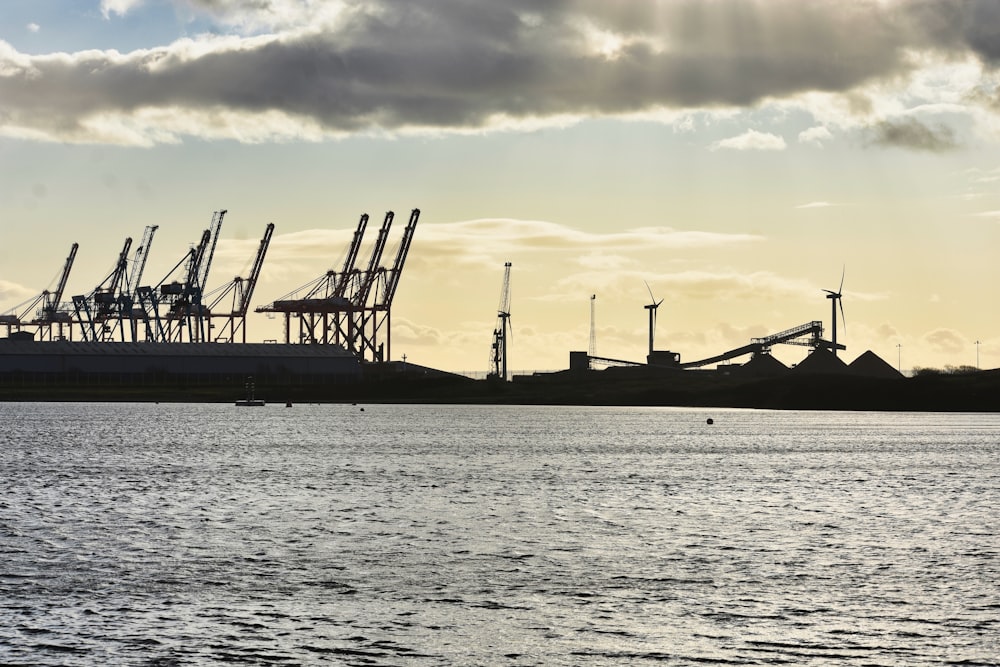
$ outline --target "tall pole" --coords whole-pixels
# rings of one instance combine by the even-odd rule
[[[897,343],[897,350],[898,356],[897,365],[897,369],[901,374],[901,347],[902,347],[901,343]]]
[[[590,331],[589,350],[588,354],[592,357],[596,355],[596,340],[595,317],[595,306],[596,294],[592,294],[590,298]]]
[[[975,340],[976,350],[976,369],[980,371],[980,357],[979,350],[981,343],[979,340]]]

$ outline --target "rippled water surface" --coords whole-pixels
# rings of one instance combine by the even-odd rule
[[[614,408],[299,405],[238,408],[228,405],[6,404],[0,414],[0,663],[32,665],[162,665],[260,664],[431,665],[749,664],[844,665],[997,664],[1000,648],[1000,415],[833,413]]]

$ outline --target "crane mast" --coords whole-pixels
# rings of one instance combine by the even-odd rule
[[[146,226],[141,244],[136,251],[133,261],[132,270],[129,277],[127,286],[130,294],[134,297],[137,289],[142,278],[149,254],[154,234],[159,229],[157,225]]]
[[[507,353],[507,343],[509,335],[510,303],[510,281],[511,263],[506,261],[498,311],[498,321],[493,333],[493,341],[491,349],[491,360],[492,370],[489,377],[506,382],[508,378]]]
[[[201,258],[197,286],[203,293],[206,288],[209,274],[216,246],[219,238],[222,222],[227,210],[221,210],[213,213],[213,217],[209,227],[210,242],[207,247],[206,253]]]
[[[226,321],[218,335],[214,337],[214,342],[223,342],[234,343],[238,333],[242,336],[242,342],[246,343],[246,316],[252,296],[259,277],[265,256],[273,234],[274,224],[269,222],[259,245],[249,276],[245,279],[238,276],[229,283],[221,288],[221,294],[212,301],[209,306],[209,317],[224,318]],[[224,298],[231,294],[233,298],[231,310],[227,313],[219,313],[215,312],[217,306]]]
[[[73,243],[71,247],[70,253],[65,262],[56,290],[50,294],[43,305],[43,317],[47,319],[55,315],[60,303],[79,247],[78,243]]]
[[[377,278],[377,270],[378,264],[384,251],[390,228],[394,218],[394,212],[388,211],[385,216],[382,227],[381,227],[360,287],[351,300],[355,307],[362,308],[366,306],[371,289]]]
[[[383,296],[380,305],[386,308],[390,307],[408,254],[415,228],[419,219],[420,209],[413,209],[402,238],[400,244],[394,263],[388,274]]]
[[[334,296],[343,297],[346,291],[348,284],[355,269],[355,265],[365,231],[369,218],[368,213],[362,214],[357,227],[354,233],[340,276],[333,293]]]

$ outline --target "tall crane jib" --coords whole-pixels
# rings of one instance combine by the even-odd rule
[[[498,321],[493,333],[493,339],[491,347],[491,370],[488,377],[492,379],[506,382],[508,378],[508,352],[507,347],[509,335],[510,305],[510,283],[511,263],[506,261],[498,309]]]
[[[343,267],[333,292],[333,296],[343,297],[347,291],[350,281],[355,277],[355,266],[357,258],[369,218],[368,214],[365,213],[361,215],[357,228],[354,233]]]
[[[241,342],[246,343],[246,317],[255,287],[259,278],[265,256],[274,231],[274,223],[269,223],[261,240],[249,274],[246,278],[238,276],[227,284],[212,293],[208,308],[209,317],[225,320],[212,342],[234,343],[239,335]],[[228,312],[221,312],[218,308],[227,297],[231,297],[231,305]]]
[[[143,238],[133,257],[132,268],[121,291],[121,310],[128,321],[131,341],[136,342],[140,340],[139,323],[143,321],[146,331],[146,338],[150,339],[147,311],[142,305],[139,295],[139,288],[152,245],[153,238],[158,228],[157,224],[145,227]]]

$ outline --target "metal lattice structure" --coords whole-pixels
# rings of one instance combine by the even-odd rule
[[[510,305],[510,282],[511,262],[506,262],[499,303],[497,324],[493,333],[493,341],[491,347],[491,370],[488,377],[508,381],[508,351],[507,347],[509,335]]]
[[[381,263],[394,217],[392,210],[386,213],[365,269],[356,269],[356,263],[368,221],[368,214],[362,214],[349,247],[344,264],[340,271],[331,270],[269,304],[257,308],[254,312],[282,314],[284,319],[284,343],[294,343],[342,346],[362,360],[380,363],[391,358],[391,308],[420,214],[420,209],[413,209],[391,266],[385,267]],[[298,330],[293,337],[292,319],[298,321]]]

